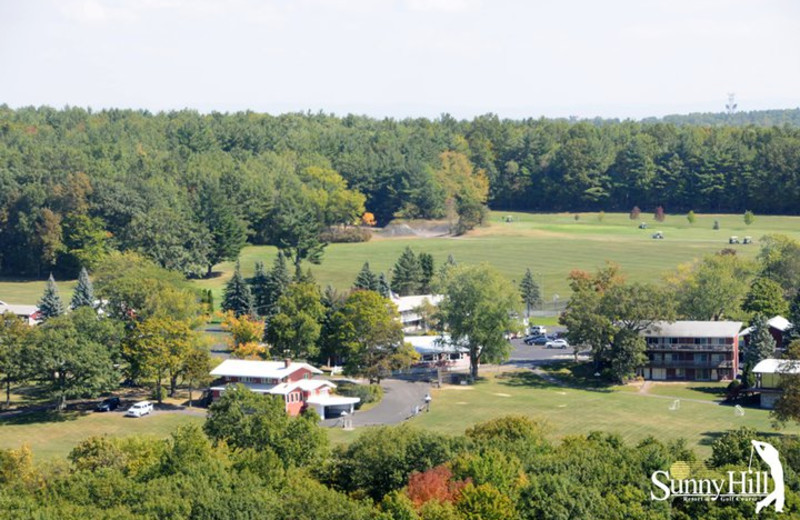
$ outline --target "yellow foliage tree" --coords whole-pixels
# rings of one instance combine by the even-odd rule
[[[243,315],[237,318],[233,312],[227,312],[224,316],[224,320],[222,324],[223,329],[231,334],[228,343],[234,357],[242,359],[250,359],[265,358],[268,353],[267,346],[261,342],[264,336],[265,324],[263,320],[255,319],[247,315]]]

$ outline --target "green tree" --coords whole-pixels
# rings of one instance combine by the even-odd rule
[[[743,352],[745,362],[753,367],[763,360],[774,356],[774,352],[776,347],[776,343],[770,332],[766,316],[758,314],[751,323],[752,331]]]
[[[763,276],[759,276],[754,279],[746,296],[742,305],[742,309],[750,313],[757,314],[762,314],[766,316],[774,316],[779,315],[784,316],[788,313],[789,307],[787,302],[784,298],[784,293],[782,287],[776,282]]]
[[[510,520],[516,518],[516,511],[512,500],[490,484],[475,485],[469,482],[461,492],[461,496],[457,502],[457,507],[465,519],[498,520]]]
[[[637,332],[626,329],[621,329],[616,334],[613,340],[613,345],[609,353],[609,368],[610,372],[615,379],[619,381],[627,381],[635,376],[638,368],[644,365],[647,360],[646,351],[647,346],[643,337]]]
[[[31,338],[26,354],[30,364],[33,377],[44,382],[43,388],[47,395],[55,399],[59,410],[63,409],[68,398],[79,397],[94,397],[117,386],[119,376],[113,366],[109,347],[99,342],[97,338],[78,324],[83,313],[90,313],[92,320],[99,320],[93,310],[83,308],[70,314],[51,318],[36,329]]]
[[[743,219],[745,224],[749,226],[750,225],[755,221],[755,216],[753,212],[749,210],[747,210],[744,214],[744,215]]]
[[[346,360],[345,371],[349,374],[367,377],[371,382],[379,382],[384,375],[391,370],[408,366],[414,357],[413,351],[403,343],[402,327],[395,305],[374,291],[356,291],[349,295],[335,318],[338,325],[337,339],[344,351]]]
[[[687,219],[690,224],[694,224],[696,221],[696,216],[694,212],[690,210],[687,215]]]
[[[532,308],[542,304],[542,300],[539,286],[535,281],[529,268],[528,268],[519,285],[519,289],[522,299],[522,300],[526,307],[526,316],[529,317]]]
[[[296,466],[307,466],[321,462],[328,449],[327,433],[317,425],[319,417],[312,409],[296,417],[291,417],[286,413],[284,401],[252,391],[243,385],[238,384],[228,386],[220,398],[210,406],[208,417],[203,428],[207,435],[216,442],[223,441],[233,448],[251,448],[258,451],[273,451],[279,458],[285,467]]]
[[[439,306],[442,320],[449,332],[454,344],[464,344],[469,350],[471,375],[477,378],[479,363],[484,362],[497,363],[507,359],[511,347],[505,336],[506,332],[515,329],[516,325],[511,317],[519,303],[518,291],[494,269],[487,264],[481,264],[476,266],[454,266],[441,281],[441,292],[444,297]]]
[[[73,310],[83,306],[86,306],[94,308],[95,302],[94,289],[91,281],[85,268],[81,268],[77,284],[72,297],[70,306]]]
[[[271,304],[271,294],[268,275],[264,268],[264,263],[259,261],[255,263],[254,274],[250,284],[253,301],[254,312],[259,316],[266,316]]]
[[[761,263],[761,275],[771,279],[780,284],[786,296],[792,296],[800,285],[800,242],[785,235],[776,234],[764,236],[760,240],[761,248],[758,257]]]
[[[266,337],[278,355],[286,353],[295,358],[304,359],[314,358],[320,353],[317,343],[321,333],[321,324],[325,311],[324,307],[321,302],[321,295],[319,289],[315,284],[302,282],[289,285],[286,292],[282,294],[278,301],[279,312],[271,318],[267,326]]]
[[[486,215],[486,205],[489,189],[489,182],[485,171],[480,169],[476,170],[466,155],[455,151],[445,151],[439,155],[440,166],[436,173],[437,182],[444,188],[446,202],[445,206],[449,208],[450,218],[457,216],[457,222],[451,226],[454,233],[460,235],[483,223]]]
[[[200,200],[199,220],[207,227],[210,233],[209,251],[207,256],[208,260],[207,276],[211,276],[214,265],[226,260],[231,261],[238,259],[240,253],[247,241],[247,225],[236,213],[233,206],[218,187],[206,189],[201,195]]]
[[[244,315],[253,313],[253,299],[252,294],[248,285],[241,274],[239,262],[237,262],[233,277],[226,283],[221,308],[225,311],[231,311],[238,317]]]
[[[354,289],[377,291],[378,289],[378,280],[374,273],[370,269],[369,262],[365,262],[357,276],[353,286]]]
[[[81,214],[69,216],[64,223],[64,242],[66,253],[59,260],[59,267],[63,270],[69,270],[73,272],[79,265],[93,270],[105,257],[111,249],[110,241],[111,235],[107,229],[107,224],[100,218]]]
[[[382,296],[387,299],[391,297],[391,288],[386,276],[384,272],[381,272],[378,277],[378,283],[377,292]]]
[[[60,297],[53,275],[51,274],[47,282],[44,293],[38,304],[40,320],[45,321],[49,319],[63,315],[65,311],[64,305]]]
[[[736,255],[717,254],[706,256],[701,260],[679,266],[678,270],[666,279],[674,290],[678,303],[678,313],[685,318],[692,320],[721,320],[735,315],[740,311],[754,268],[751,262],[741,259]]]
[[[0,317],[0,373],[2,377],[6,392],[5,406],[10,407],[10,396],[12,384],[21,382],[25,377],[28,371],[23,350],[28,337],[34,330],[21,318],[10,312],[5,312]]]
[[[420,280],[420,292],[424,294],[429,294],[431,291],[431,284],[434,278],[435,270],[434,258],[430,253],[419,253],[418,259],[420,266],[421,275]]]
[[[302,202],[295,201],[290,198],[284,198],[279,201],[274,215],[275,227],[275,243],[279,249],[291,262],[295,268],[295,279],[301,275],[301,262],[307,261],[313,264],[320,264],[327,244],[319,239],[320,229],[320,224],[311,209]]]
[[[263,279],[259,275],[258,265],[256,271],[256,276],[253,287],[257,310],[258,314],[268,321],[273,316],[278,313],[279,308],[278,303],[279,299],[286,291],[291,282],[291,276],[288,270],[283,253],[279,251],[273,263],[272,269],[264,274]]]
[[[411,248],[407,246],[395,264],[392,273],[392,290],[401,296],[420,294],[422,279],[423,275],[419,260]]]

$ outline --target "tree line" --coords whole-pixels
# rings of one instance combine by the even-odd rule
[[[74,277],[82,266],[91,269],[109,250],[138,251],[165,267],[194,276],[204,276],[219,261],[235,259],[245,242],[274,244],[286,251],[293,264],[321,259],[326,240],[364,240],[363,234],[342,232],[340,228],[363,221],[384,224],[394,217],[450,219],[452,232],[462,233],[483,221],[486,208],[538,211],[629,210],[635,206],[651,212],[660,206],[669,212],[756,212],[760,214],[796,214],[800,182],[795,174],[800,164],[800,130],[795,126],[705,125],[623,121],[504,120],[490,114],[462,122],[444,114],[439,119],[378,120],[366,117],[319,114],[202,114],[186,111],[152,114],[146,111],[33,108],[12,109],[0,105],[0,270],[5,274],[43,276],[54,270]]]

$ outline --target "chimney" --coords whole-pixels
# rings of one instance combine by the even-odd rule
[[[285,368],[289,368],[289,367],[291,364],[291,358],[288,358],[288,357],[284,359]]]

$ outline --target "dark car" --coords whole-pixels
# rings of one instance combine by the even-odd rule
[[[111,397],[106,399],[105,399],[96,406],[96,411],[101,412],[105,412],[112,411],[116,409],[120,406],[120,397]]]
[[[544,335],[534,338],[534,339],[531,344],[536,345],[544,345],[548,342],[548,337]]]

